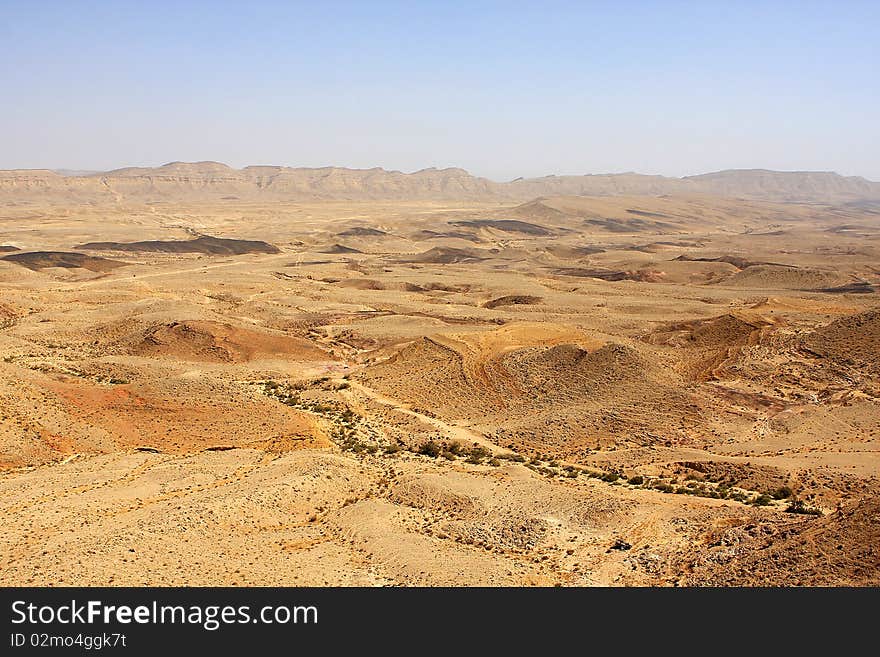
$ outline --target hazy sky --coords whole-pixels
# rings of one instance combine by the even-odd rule
[[[235,166],[254,164],[373,166],[410,171],[431,166],[457,166],[500,181],[522,176],[632,171],[679,176],[727,168],[832,170],[880,181],[880,1],[711,2],[512,2],[303,2],[64,1],[0,0],[0,168],[64,168],[105,169],[128,165],[156,165],[175,160],[219,160]]]

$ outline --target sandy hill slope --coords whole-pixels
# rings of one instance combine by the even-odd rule
[[[125,266],[125,263],[74,252],[66,252],[47,251],[43,252],[16,252],[11,255],[5,256],[1,259],[12,262],[35,271],[50,268],[83,269],[95,272],[107,272],[119,267]]]
[[[833,209],[823,206],[800,205],[762,200],[746,200],[677,191],[674,195],[655,196],[647,193],[640,195],[604,195],[600,193],[591,194],[542,196],[504,211],[504,216],[538,224],[546,228],[560,225],[583,230],[616,233],[635,233],[642,232],[671,234],[689,232],[698,227],[732,230],[766,231],[768,227],[796,220],[838,219],[831,226],[845,225],[849,220],[865,218],[865,211],[846,205]],[[822,202],[832,202],[830,197]]]
[[[160,325],[147,330],[131,351],[138,355],[167,358],[185,361],[234,362],[248,361],[260,358],[279,358],[289,360],[301,360],[327,358],[325,354],[307,341],[289,336],[233,326],[229,324],[209,321],[192,320]]]
[[[302,413],[258,396],[244,398],[239,395],[239,387],[229,382],[207,382],[195,378],[164,373],[151,378],[141,375],[136,381],[119,380],[112,384],[100,383],[80,376],[41,372],[2,363],[0,369],[3,374],[0,390],[5,419],[0,431],[0,467],[6,468],[58,458],[75,453],[104,453],[145,447],[164,452],[187,453],[232,445],[275,444],[295,446],[308,444],[306,440],[326,441],[313,419]],[[32,408],[37,405],[41,410],[35,418]]]
[[[402,262],[422,263],[431,264],[444,264],[473,263],[485,259],[477,250],[446,247],[435,247],[420,254],[403,258]]]
[[[669,344],[679,346],[704,347],[713,348],[745,345],[751,343],[757,343],[762,330],[772,326],[771,322],[759,316],[748,316],[741,314],[729,313],[718,317],[674,323],[656,331],[650,336],[650,341],[656,344]]]
[[[452,225],[464,227],[481,228],[489,228],[508,233],[518,233],[536,236],[547,236],[552,234],[552,231],[542,226],[517,220],[507,220],[479,219],[478,220],[460,221],[451,222]]]
[[[327,254],[357,254],[362,252],[357,249],[340,244],[336,243],[319,252]]]
[[[724,285],[753,288],[808,290],[828,288],[845,284],[848,280],[847,276],[833,269],[805,268],[798,268],[786,266],[760,265],[754,265],[744,269],[723,282]]]
[[[781,320],[768,318],[757,314],[728,313],[717,317],[676,322],[657,328],[643,338],[651,344],[675,347],[679,350],[679,370],[695,380],[711,380],[723,376],[724,368],[729,362],[738,358],[743,348],[760,344],[766,341]]]
[[[778,528],[763,525],[740,527],[713,535],[700,550],[700,556],[686,565],[688,573],[681,583],[686,585],[737,586],[759,585],[764,586],[833,585],[880,586],[880,502],[876,499],[866,499],[828,516],[812,520],[793,522]]]
[[[380,237],[386,235],[386,232],[372,227],[355,226],[336,234],[340,237]]]
[[[154,240],[134,242],[91,242],[76,247],[86,250],[113,250],[118,251],[141,252],[183,253],[200,253],[214,255],[239,255],[249,253],[281,253],[278,248],[264,241],[244,240],[218,238],[209,236],[202,236],[189,240]]]
[[[829,172],[779,172],[759,170],[733,170],[682,178],[643,175],[634,173],[530,178],[501,183],[474,176],[459,168],[431,168],[411,173],[381,169],[313,168],[295,168],[276,166],[252,166],[237,170],[219,162],[174,162],[158,167],[132,167],[85,175],[65,175],[49,170],[0,170],[0,201],[9,203],[34,202],[104,202],[137,201],[375,199],[467,199],[471,200],[528,199],[542,196],[589,195],[599,196],[693,194],[788,202],[859,202],[880,200],[880,184],[856,177],[845,177]]]
[[[701,421],[690,411],[688,394],[680,391],[681,383],[675,374],[632,346],[616,343],[600,344],[578,331],[546,328],[530,324],[516,324],[478,335],[453,334],[424,338],[405,347],[392,358],[358,374],[359,379],[389,395],[444,416],[494,425],[496,444],[542,450],[562,456],[574,454],[605,441],[647,443],[656,442],[661,431],[685,418],[694,425]]]
[[[817,356],[859,367],[876,375],[880,373],[880,309],[875,308],[863,313],[842,318],[813,332],[804,339],[804,346]]]

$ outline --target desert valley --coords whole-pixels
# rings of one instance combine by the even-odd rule
[[[880,183],[830,174],[732,171],[681,179],[639,175],[557,176],[496,183],[453,168],[416,172],[228,166],[207,162],[66,176],[50,171],[0,171],[0,581],[5,585],[478,585],[501,586],[880,585]]]

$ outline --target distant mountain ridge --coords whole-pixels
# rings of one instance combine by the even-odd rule
[[[495,200],[527,200],[542,196],[707,195],[782,202],[821,203],[842,203],[880,200],[880,184],[860,177],[844,177],[832,172],[783,172],[758,169],[722,171],[680,178],[632,173],[521,178],[508,182],[498,182],[472,175],[460,168],[431,168],[409,173],[382,169],[316,168],[296,168],[277,166],[249,166],[238,170],[218,162],[172,162],[159,167],[128,167],[105,172],[70,175],[50,170],[0,170],[0,203],[43,203],[164,202],[226,200],[365,200],[369,199],[408,200],[430,199]]]

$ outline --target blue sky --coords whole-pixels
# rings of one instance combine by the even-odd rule
[[[681,176],[718,169],[759,167],[789,170],[830,170],[880,181],[880,2],[503,2],[130,2],[32,1],[0,0],[0,168],[111,168],[127,165],[156,165],[173,160],[219,160],[235,166],[255,164],[374,166],[410,171],[431,166],[458,166],[499,181],[521,176],[632,171]]]

